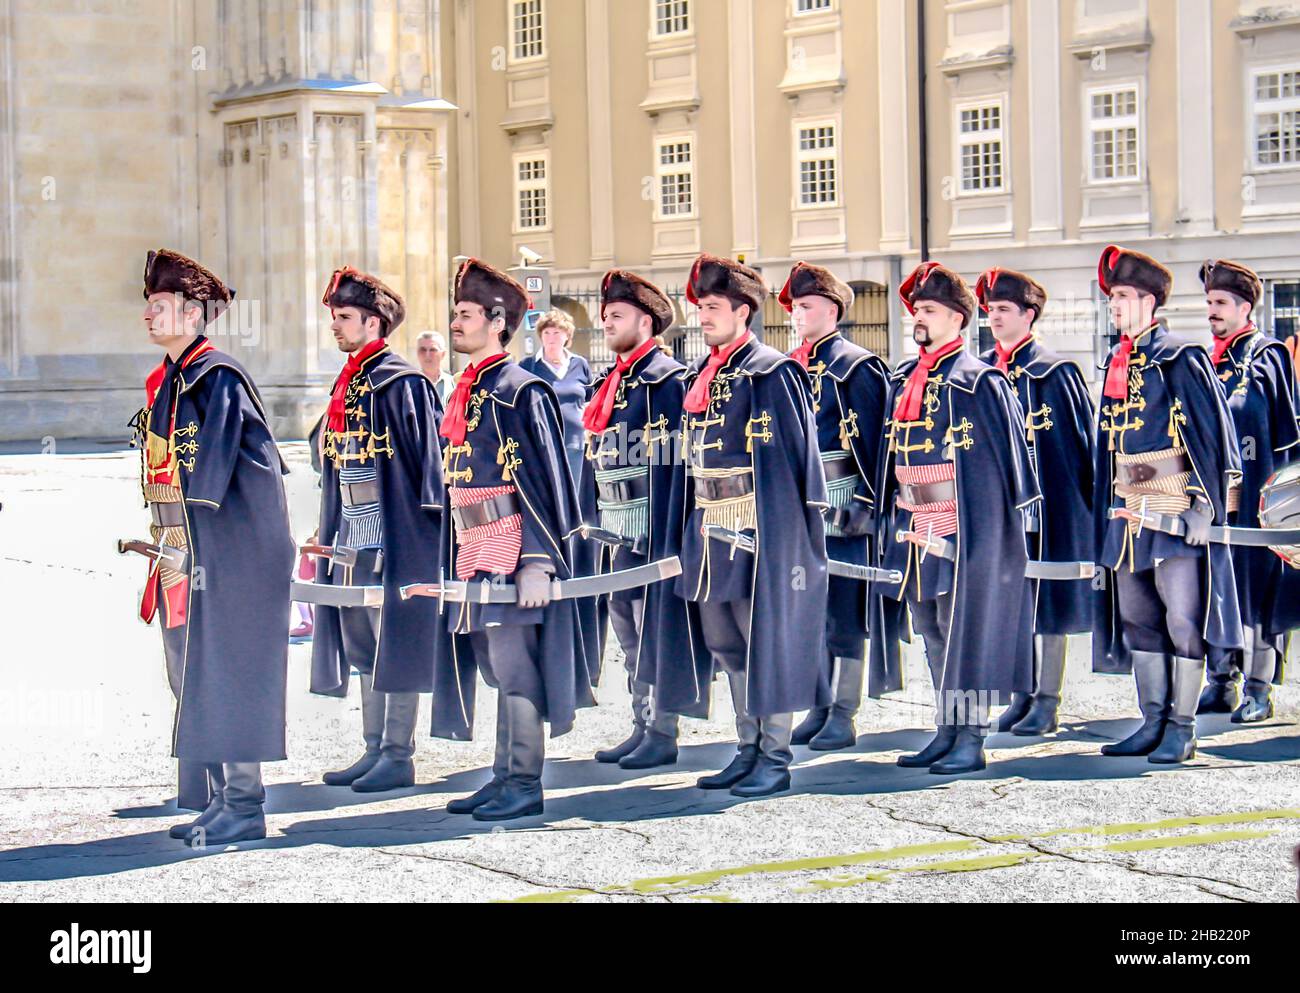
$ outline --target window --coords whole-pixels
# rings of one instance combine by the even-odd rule
[[[548,158],[533,156],[516,159],[516,174],[517,230],[522,231],[535,231],[549,228],[549,205]]]
[[[796,15],[828,10],[832,8],[833,4],[833,0],[796,0],[796,4],[795,11]]]
[[[1293,280],[1271,280],[1266,283],[1264,302],[1267,308],[1267,320],[1270,327],[1266,327],[1275,337],[1283,341],[1300,332],[1300,281]]]
[[[1285,168],[1300,165],[1300,69],[1263,70],[1254,74],[1254,165],[1259,168]]]
[[[511,6],[512,28],[513,33],[512,56],[514,61],[540,58],[545,55],[543,25],[543,0],[512,0]]]
[[[693,217],[695,213],[693,140],[687,136],[658,140],[656,151],[656,175],[658,182],[658,214],[661,219]]]
[[[1089,172],[1091,183],[1134,181],[1141,179],[1141,156],[1138,89],[1136,85],[1090,91],[1088,96],[1089,156]]]
[[[654,35],[663,36],[688,32],[690,28],[690,0],[654,0]]]
[[[1003,137],[1003,107],[1001,102],[958,107],[958,139],[961,192],[969,194],[999,192],[1004,190]]]
[[[803,207],[833,206],[838,204],[838,144],[835,124],[830,122],[821,122],[814,124],[799,126],[797,130],[796,151],[798,190],[798,206]]]

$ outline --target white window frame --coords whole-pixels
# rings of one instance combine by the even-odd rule
[[[654,220],[661,222],[673,222],[699,219],[698,159],[699,155],[697,136],[692,132],[655,135],[653,144],[654,170]],[[690,175],[691,203],[689,212],[664,213],[663,184],[664,178],[671,175]],[[690,162],[685,164],[679,163],[663,163],[662,158],[663,149],[671,145],[688,144],[690,151]]]
[[[1259,77],[1275,74],[1293,73],[1300,78],[1300,62],[1293,61],[1271,65],[1249,67],[1247,74],[1247,101],[1248,107],[1246,135],[1248,146],[1247,160],[1253,173],[1269,173],[1300,170],[1300,139],[1295,144],[1292,161],[1288,162],[1266,163],[1260,161],[1258,142],[1258,118],[1261,113],[1294,113],[1297,119],[1296,128],[1300,133],[1300,88],[1295,96],[1267,101],[1263,105],[1257,95]]]
[[[834,209],[843,206],[844,174],[842,154],[843,130],[839,119],[833,117],[800,119],[792,121],[792,209],[804,211]],[[833,200],[806,204],[803,199],[802,178],[802,166],[804,162],[832,160],[834,171],[835,195]],[[823,148],[803,149],[801,132],[820,128],[831,128],[834,145],[829,151]]]
[[[692,0],[649,0],[650,14],[650,37],[652,41],[676,40],[691,37],[695,32],[695,6]],[[660,16],[660,7],[666,3],[685,3],[686,28],[663,32],[659,32]]]
[[[1007,113],[1008,101],[1006,95],[1002,94],[964,101],[955,105],[953,110],[954,158],[954,176],[956,180],[956,195],[962,198],[1005,195],[1010,189],[1010,147]],[[994,141],[999,142],[999,184],[995,187],[983,187],[967,190],[964,185],[963,162],[963,151],[967,146],[982,145]],[[965,134],[961,130],[962,112],[983,110],[995,107],[998,112],[998,128]]]
[[[1083,119],[1084,127],[1083,151],[1084,155],[1086,184],[1091,187],[1101,187],[1139,184],[1146,181],[1146,133],[1144,87],[1141,79],[1108,82],[1087,87],[1084,93]],[[1132,176],[1103,177],[1097,175],[1095,168],[1094,145],[1095,135],[1102,131],[1113,131],[1130,125],[1136,130],[1136,174]],[[1119,93],[1124,91],[1133,91],[1135,99],[1133,115],[1106,119],[1093,119],[1093,103],[1096,96]]]
[[[838,6],[838,0],[826,0],[823,6],[805,9],[800,8],[800,0],[790,0],[790,18],[810,17],[829,14],[835,12]]]
[[[550,149],[539,148],[515,153],[512,159],[512,187],[513,193],[512,216],[512,230],[514,234],[521,235],[552,232],[554,222],[554,206],[551,180],[552,174]],[[543,190],[545,201],[545,224],[540,226],[525,226],[523,222],[521,197],[526,190]],[[520,175],[520,165],[531,162],[542,162],[545,174],[542,179],[523,180]]]
[[[508,34],[507,61],[509,65],[528,65],[544,61],[547,57],[546,6],[546,0],[506,0],[507,10],[507,30]],[[535,2],[538,7],[540,38],[540,53],[526,56],[517,56],[516,51],[518,43],[516,19],[517,8],[522,5]]]

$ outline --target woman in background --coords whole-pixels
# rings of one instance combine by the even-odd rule
[[[563,415],[567,460],[575,481],[580,478],[583,457],[584,433],[582,418],[592,377],[587,361],[569,350],[576,328],[568,314],[553,309],[538,320],[536,331],[541,341],[541,351],[536,355],[525,359],[521,364],[524,370],[540,378],[554,389],[558,397]]]

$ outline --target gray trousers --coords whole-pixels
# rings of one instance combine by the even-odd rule
[[[721,603],[699,603],[699,609],[704,639],[716,666],[727,674],[735,713],[738,740],[741,747],[754,746],[764,755],[788,767],[792,759],[791,740],[793,729],[793,714],[781,714],[762,717],[753,715],[749,710],[747,661],[752,602],[748,599]]]
[[[343,664],[357,669],[361,676],[361,691],[363,738],[368,752],[380,751],[388,758],[399,761],[411,760],[415,752],[415,727],[418,717],[419,693],[382,693],[373,690],[373,673],[378,645],[382,611],[378,608],[349,607],[339,609]]]
[[[540,701],[544,701],[544,690],[538,665],[538,625],[498,626],[471,635],[471,643],[479,669],[486,682],[497,690],[497,734],[493,768],[494,778],[504,781],[508,779],[527,785],[540,783],[544,767],[545,749],[545,724]]]
[[[178,758],[178,807],[202,811],[215,801],[221,801],[226,807],[239,812],[251,812],[261,807],[265,799],[260,762],[206,763]],[[185,626],[169,629],[163,626],[162,633],[168,680],[171,690],[179,705],[184,674]]]
[[[936,722],[939,726],[952,724],[982,726],[987,722],[986,707],[977,707],[977,713],[970,713],[970,702],[961,691],[946,694],[944,685],[945,665],[954,604],[952,594],[945,594],[930,600],[919,600],[909,596],[907,600],[915,632],[921,636],[925,646],[927,662],[931,675],[936,704]]]
[[[1122,568],[1115,572],[1118,606],[1125,642],[1129,650],[1168,654],[1183,658],[1204,659],[1208,649],[1202,635],[1202,619],[1204,615],[1206,592],[1203,587],[1201,560],[1197,557],[1166,559],[1153,569],[1134,573]]]
[[[644,618],[645,600],[623,601],[610,599],[609,607],[611,625],[625,656],[625,666],[632,698],[633,721],[636,726],[646,728],[675,739],[678,733],[678,715],[657,713],[653,705],[653,689],[651,685],[635,679],[639,656],[639,644]]]

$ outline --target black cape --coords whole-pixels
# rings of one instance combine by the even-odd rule
[[[828,507],[824,472],[818,450],[807,375],[798,364],[775,349],[759,344],[741,359],[740,374],[752,378],[752,408],[771,413],[771,442],[753,444],[751,459],[755,482],[757,524],[756,553],[753,557],[752,610],[747,666],[750,715],[764,717],[829,705],[830,690],[815,642],[824,632],[828,573],[822,510]],[[683,714],[707,712],[714,666],[705,644],[697,603],[687,602],[692,648],[658,673],[657,702],[665,711]],[[674,475],[673,519],[679,523],[672,530],[668,547],[672,555],[682,552],[681,534],[696,508],[687,462],[681,461]],[[687,390],[707,362],[702,358],[691,368],[685,383]]]
[[[374,673],[374,689],[380,692],[431,692],[435,657],[450,652],[450,636],[435,599],[417,598],[403,602],[400,597],[401,586],[432,581],[445,503],[439,433],[442,408],[428,379],[401,356],[386,350],[377,360],[367,363],[362,373],[370,386],[366,419],[379,451],[375,460],[382,520],[383,584],[385,593]],[[336,608],[316,606],[310,692],[341,698],[347,695],[350,669],[342,660],[339,612]],[[330,545],[339,527],[342,510],[337,467],[327,458],[321,468],[321,509],[318,539]],[[318,559],[316,583],[329,584],[328,561]]]
[[[180,459],[178,480],[184,499],[185,524],[190,552],[190,578],[182,688],[175,720],[174,754],[179,758],[206,763],[272,761],[285,759],[285,711],[291,578],[295,555],[282,476],[288,473],[274,440],[259,393],[247,372],[231,357],[213,349],[199,356],[182,372],[176,399],[176,429],[197,425],[189,458]]]
[[[1183,399],[1187,419],[1180,429],[1198,484],[1212,504],[1214,525],[1226,524],[1226,497],[1229,484],[1241,475],[1241,458],[1231,417],[1206,350],[1202,346],[1167,333],[1151,344],[1150,363],[1166,381],[1171,396]],[[1209,601],[1202,633],[1207,645],[1229,651],[1242,649],[1242,630],[1230,548],[1213,542],[1199,554]],[[1105,674],[1131,674],[1131,657],[1124,642],[1113,571],[1103,568],[1100,575],[1105,585],[1102,594],[1094,600],[1093,671]],[[1099,556],[1109,525],[1109,511],[1113,504],[1114,459],[1098,418],[1093,510],[1095,545]]]
[[[1032,470],[1022,428],[1023,418],[1006,376],[964,351],[949,365],[943,401],[950,405],[950,424],[970,421],[974,447],[954,450],[958,502],[958,533],[950,539],[958,548],[952,591],[953,611],[941,686],[934,688],[945,693],[980,691],[1000,695],[1033,690],[1033,584],[1024,576],[1028,558],[1022,511],[1041,499]],[[881,544],[896,541],[895,498],[897,491],[893,454],[884,446],[876,486],[882,502],[877,535]],[[888,410],[894,411],[916,360],[902,364],[892,379]],[[886,641],[894,632],[872,631],[872,665],[884,667]]]
[[[555,579],[575,578],[576,538],[570,538],[580,521],[580,509],[566,457],[561,413],[553,389],[512,362],[506,362],[496,376],[488,400],[501,437],[517,440],[519,465],[512,474],[525,518],[525,531],[539,535],[555,567]],[[600,670],[594,601],[553,601],[541,613],[538,654],[544,699],[533,701],[549,723],[552,738],[571,731],[578,709],[597,705],[592,690]],[[469,636],[455,635],[450,654],[435,656],[432,736],[454,740],[472,740],[478,666]],[[454,537],[450,513],[442,521],[439,564],[450,574]],[[483,623],[510,622],[517,605],[503,605],[482,608]]]

